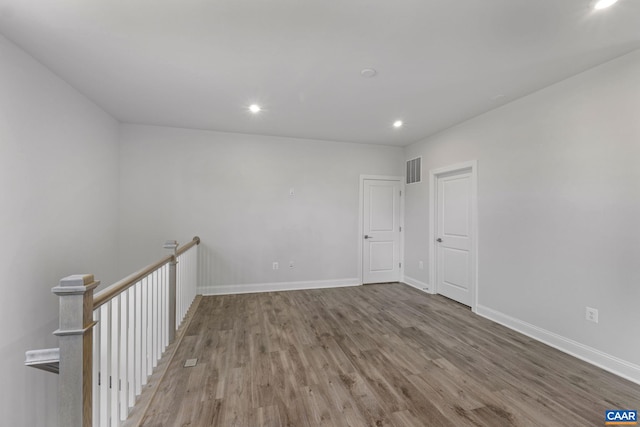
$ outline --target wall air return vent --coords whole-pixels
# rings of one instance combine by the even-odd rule
[[[421,156],[407,161],[406,166],[406,183],[408,184],[417,183],[421,181]]]

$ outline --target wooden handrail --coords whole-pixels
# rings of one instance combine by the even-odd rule
[[[174,261],[174,257],[178,256],[190,249],[192,247],[200,243],[200,238],[196,236],[188,243],[181,247],[176,251],[176,255],[169,255],[150,265],[122,279],[94,295],[93,300],[93,311],[107,302],[128,289],[140,280],[170,262]]]
[[[154,263],[124,278],[105,289],[99,292],[94,296],[93,303],[93,308],[94,310],[104,304],[129,288],[141,279],[147,276],[154,271],[173,260],[174,255],[169,255]]]
[[[178,248],[176,253],[176,257],[182,254],[194,246],[200,244],[200,238],[196,235],[191,241],[183,246]]]

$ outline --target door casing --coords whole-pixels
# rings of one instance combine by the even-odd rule
[[[399,280],[404,281],[404,202],[405,194],[404,181],[405,177],[401,176],[371,175],[360,175],[359,190],[359,206],[358,229],[357,235],[358,241],[358,274],[359,284],[363,285],[363,271],[364,265],[363,252],[363,226],[364,204],[364,180],[371,180],[399,181],[402,194],[400,198],[400,225],[402,230],[400,233],[400,261],[401,265],[399,275]]]
[[[471,309],[475,314],[478,303],[479,286],[478,279],[478,229],[477,164],[477,160],[463,162],[429,171],[429,233],[428,238],[429,246],[429,280],[434,293],[438,293],[436,278],[436,237],[437,223],[436,225],[437,181],[439,176],[452,173],[470,171],[471,175],[471,233],[472,239],[471,262],[471,284],[470,288],[471,296]]]

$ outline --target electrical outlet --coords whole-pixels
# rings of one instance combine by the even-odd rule
[[[419,269],[422,270],[424,269],[424,265],[423,261],[419,261]]]
[[[278,270],[279,268],[279,263],[277,262],[273,262],[272,266],[273,270]]]
[[[596,323],[598,323],[598,309],[593,308],[589,307],[586,307],[586,312],[585,316],[586,320]]]

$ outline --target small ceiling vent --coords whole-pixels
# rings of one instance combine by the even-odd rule
[[[421,182],[421,156],[407,161],[406,166],[406,183],[409,184]]]

